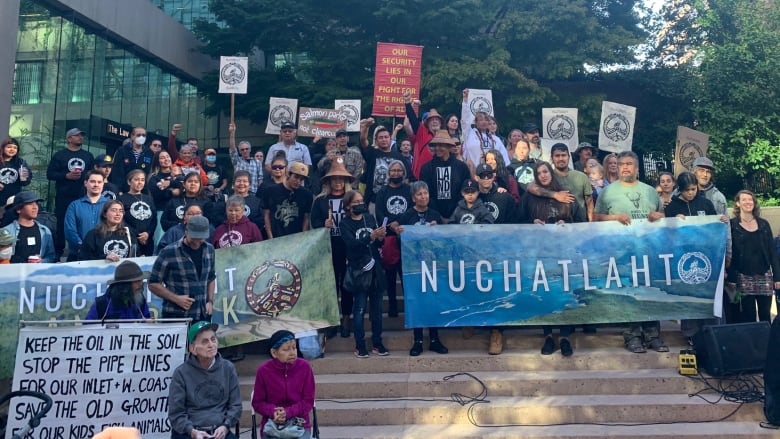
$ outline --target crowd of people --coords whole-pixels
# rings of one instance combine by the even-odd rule
[[[411,96],[405,95],[406,120],[393,127],[377,126],[372,118],[361,120],[358,142],[351,145],[349,132],[340,129],[332,139],[315,138],[308,146],[297,139],[295,123],[283,122],[278,141],[264,153],[245,141],[236,142],[236,125],[228,125],[230,167],[218,164],[216,149],[201,150],[196,138],[178,147],[179,123],[172,126],[166,148],[160,140],[149,141],[144,127],[134,127],[126,143],[112,155],[94,156],[82,148],[85,133],[76,127],[66,131],[66,146],[54,154],[45,173],[55,187],[54,214],[39,218],[41,197],[26,189],[33,176],[17,140],[9,137],[1,143],[0,200],[6,204],[1,226],[10,233],[10,249],[0,247],[0,259],[13,263],[70,261],[104,259],[114,263],[133,256],[158,256],[148,288],[164,300],[163,316],[209,320],[214,294],[214,249],[252,243],[322,227],[330,230],[333,266],[340,303],[341,322],[329,335],[354,336],[356,357],[389,354],[382,342],[383,300],[387,294],[389,319],[399,315],[397,283],[401,273],[399,237],[405,226],[416,224],[556,224],[595,221],[617,221],[626,225],[639,218],[654,221],[667,216],[720,215],[729,226],[726,320],[733,321],[767,320],[774,290],[780,287],[780,268],[770,226],[762,217],[754,194],[742,190],[735,201],[734,216],[729,222],[726,199],[713,183],[715,167],[710,158],[698,157],[691,171],[676,176],[661,172],[656,188],[639,181],[639,158],[632,152],[602,154],[591,144],[583,141],[573,153],[562,143],[553,145],[547,158],[540,148],[539,128],[532,123],[508,131],[508,137],[501,137],[496,118],[480,111],[464,122],[453,114],[444,117],[433,108],[419,116]],[[659,322],[635,322],[624,332],[626,348],[632,352],[669,350],[660,335]],[[572,355],[571,327],[561,327],[558,343],[546,327],[542,354]],[[492,328],[488,353],[501,354],[504,345],[501,328]],[[430,351],[448,353],[435,328],[430,328]],[[423,352],[423,331],[417,328],[410,353],[413,357]],[[363,317],[368,309],[372,338],[366,347]],[[683,323],[683,333],[696,332],[702,322]]]

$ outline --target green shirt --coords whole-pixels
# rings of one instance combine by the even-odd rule
[[[572,193],[582,212],[587,212],[586,202],[586,198],[592,196],[592,187],[588,178],[584,173],[576,170],[570,170],[566,176],[559,174],[557,170],[555,172],[555,176],[565,189]]]
[[[663,212],[663,205],[655,189],[649,185],[639,182],[631,186],[627,186],[618,181],[607,186],[598,197],[595,209],[596,213],[609,215],[624,214],[628,215],[633,219],[647,219],[650,212],[656,211]]]

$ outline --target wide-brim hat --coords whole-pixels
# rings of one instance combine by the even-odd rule
[[[438,112],[435,108],[431,108],[426,114],[423,120],[423,123],[427,125],[428,121],[435,117],[439,118],[440,122],[443,122],[443,118]]]
[[[132,282],[147,279],[149,278],[150,273],[142,271],[139,265],[134,262],[129,260],[125,260],[116,267],[114,275],[114,278],[108,281],[109,285],[126,282]]]
[[[435,135],[428,144],[431,145],[442,144],[450,146],[455,146],[455,142],[453,138],[452,138],[447,130],[438,130]]]
[[[574,153],[575,155],[579,154],[581,150],[586,149],[590,149],[592,153],[594,153],[595,154],[598,150],[599,149],[591,144],[592,143],[586,142],[580,142],[578,146]]]
[[[321,177],[321,182],[325,182],[328,178],[337,176],[342,177],[349,179],[350,183],[353,183],[355,179],[353,175],[347,171],[345,167],[344,160],[342,157],[337,157],[331,161],[330,168],[327,174]]]
[[[35,202],[45,201],[40,197],[33,191],[21,191],[13,197],[13,209],[15,209],[30,203]]]
[[[194,343],[197,335],[204,331],[209,330],[216,332],[218,328],[218,324],[205,321],[200,321],[195,323],[189,328],[188,333],[188,340],[190,344]]]

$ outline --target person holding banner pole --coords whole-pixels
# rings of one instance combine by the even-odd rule
[[[433,108],[427,113],[427,117],[422,120],[422,124],[412,105],[412,98],[411,93],[407,91],[403,95],[405,106],[406,116],[409,122],[409,130],[407,130],[407,134],[410,139],[414,139],[414,151],[412,155],[415,159],[412,165],[412,173],[416,179],[420,179],[420,172],[422,165],[430,161],[433,156],[428,147],[429,142],[442,127],[442,116]]]
[[[624,225],[630,225],[633,220],[646,220],[653,222],[665,217],[663,205],[654,188],[638,180],[639,168],[639,158],[633,151],[623,151],[618,154],[618,166],[621,180],[607,186],[598,199],[595,209],[594,221],[617,221]],[[626,349],[634,353],[644,353],[648,347],[658,352],[668,352],[669,349],[660,337],[660,321],[646,321],[642,322],[632,322],[623,335]]]
[[[237,373],[233,364],[225,359],[218,353],[217,324],[199,320],[188,329],[188,344],[189,354],[185,362],[176,368],[170,382],[168,401],[168,415],[171,426],[171,439],[238,439],[233,432],[238,424],[242,410],[242,403]]]
[[[251,156],[251,151],[252,147],[250,142],[246,141],[241,141],[236,148],[235,137],[236,126],[232,121],[229,125],[229,152],[234,171],[245,171],[249,173],[250,177],[250,184],[249,191],[254,195],[258,195],[261,186],[263,182],[263,166],[262,161],[257,160]]]

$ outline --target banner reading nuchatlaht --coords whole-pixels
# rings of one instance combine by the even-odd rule
[[[691,217],[682,220],[677,218],[663,219],[656,222],[636,221],[630,226],[609,222],[555,225],[477,225],[407,226],[401,235],[405,313],[405,327],[497,326],[502,325],[557,325],[711,318],[722,294],[722,278],[727,226],[717,216]]]
[[[295,334],[337,324],[339,319],[338,302],[330,253],[330,241],[328,230],[323,228],[261,242],[216,250],[216,268],[217,280],[213,321],[221,325],[218,334],[222,347],[266,339],[278,329],[288,329]],[[108,280],[112,279],[117,264],[98,260],[69,263],[51,264],[22,264],[0,265],[0,378],[11,378],[17,343],[19,320],[82,320],[97,296],[105,293]],[[163,302],[144,286],[152,317],[159,317]],[[144,271],[150,271],[155,261],[154,257],[132,258]]]

